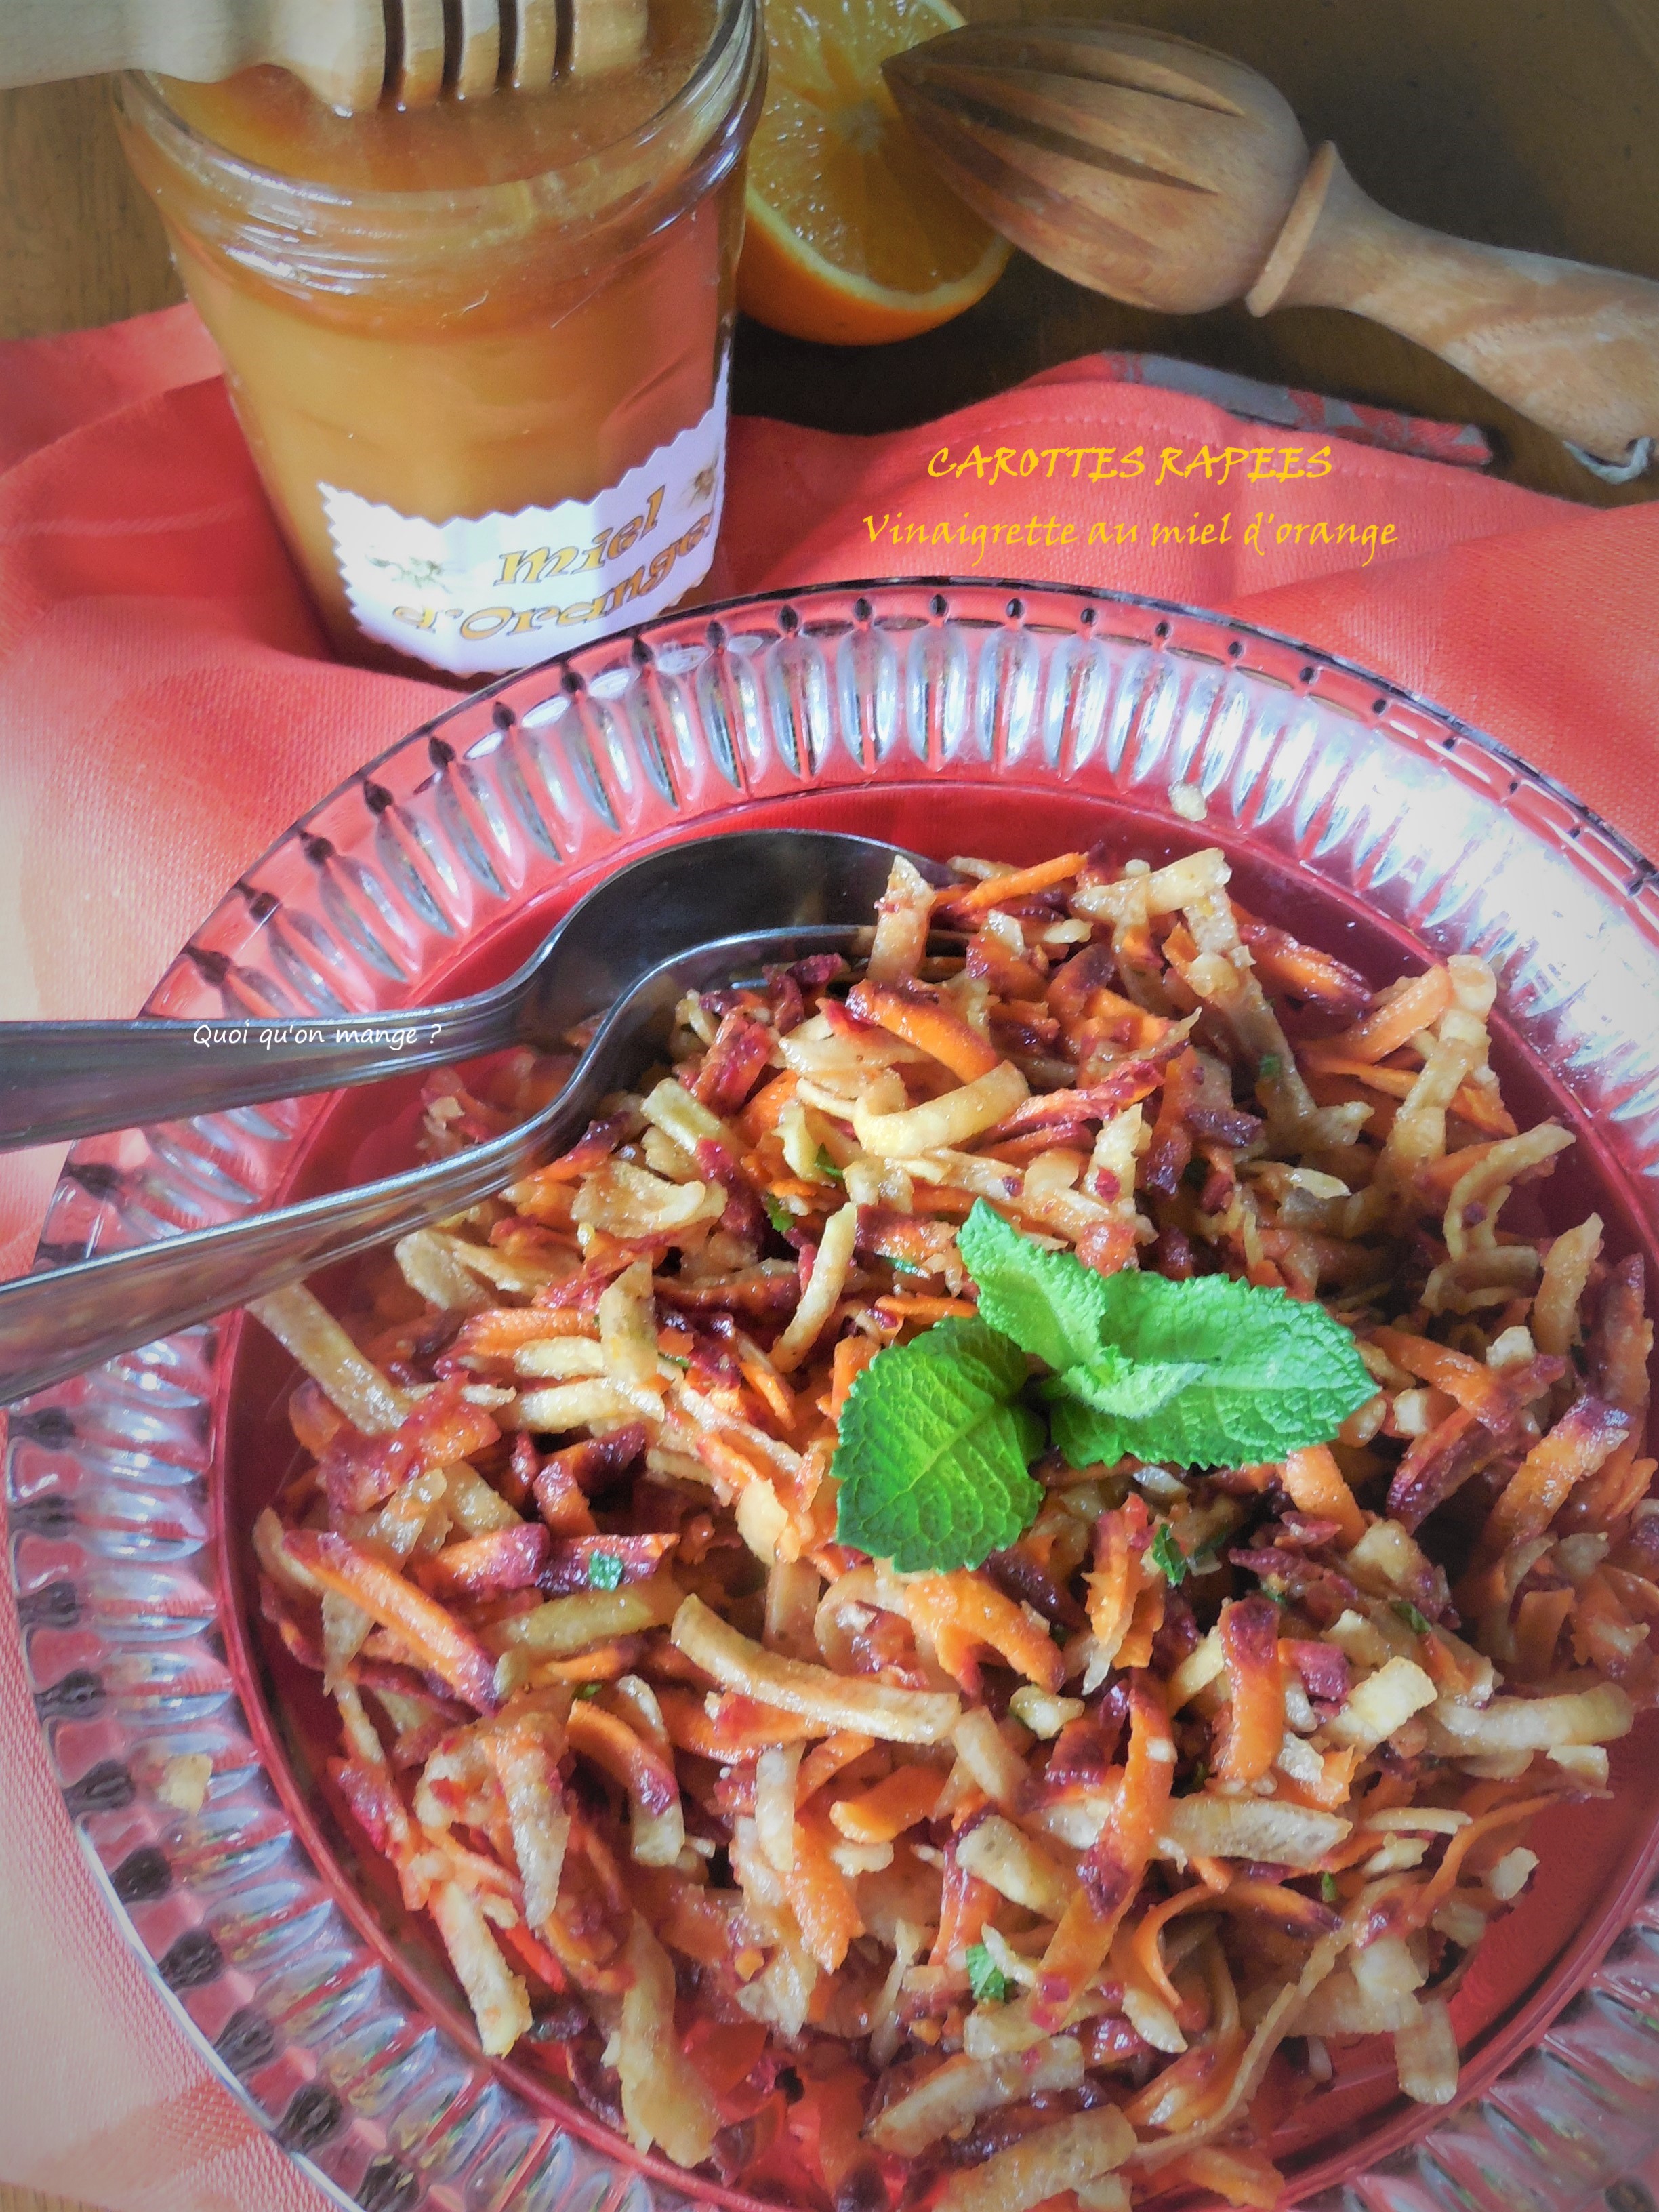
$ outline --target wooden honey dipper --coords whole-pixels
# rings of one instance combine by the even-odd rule
[[[646,0],[0,0],[0,88],[127,70],[148,70],[192,82],[216,82],[262,63],[286,67],[328,105],[346,114],[374,107],[386,94],[404,107],[429,105],[447,91],[465,99],[483,96],[501,84],[526,91],[546,87],[556,76],[595,74],[637,61],[647,33]]]
[[[1271,82],[1234,58],[1171,34],[1114,23],[977,24],[943,34],[886,62],[884,71],[896,105],[938,167],[969,205],[1036,258],[1081,284],[1134,305],[1180,314],[1202,312],[1242,296],[1254,315],[1292,304],[1340,307],[1378,322],[1430,349],[1512,407],[1591,455],[1615,461],[1641,440],[1659,437],[1659,283],[1573,262],[1454,239],[1388,213],[1355,185],[1330,143],[1311,155],[1291,108]]]

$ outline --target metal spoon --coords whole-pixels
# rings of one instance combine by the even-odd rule
[[[638,978],[611,1007],[559,1096],[538,1115],[504,1134],[431,1164],[340,1193],[22,1279],[0,1287],[0,1403],[9,1402],[131,1349],[298,1280],[330,1264],[465,1210],[565,1147],[580,1133],[604,1097],[633,1082],[667,1042],[676,1007],[687,991],[707,989],[816,952],[853,950],[869,930],[844,923],[767,931],[726,938],[678,953]]]
[[[495,988],[447,1003],[381,1013],[269,1020],[258,1017],[0,1024],[0,1151],[181,1119],[267,1100],[360,1085],[396,1073],[452,1064],[519,1043],[557,1049],[573,1024],[609,1004],[640,975],[672,953],[747,927],[867,922],[885,885],[896,848],[835,832],[777,830],[733,833],[670,846],[611,876],[561,919],[531,959]],[[951,880],[936,863],[907,855],[931,882]]]

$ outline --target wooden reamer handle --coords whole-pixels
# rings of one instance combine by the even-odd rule
[[[1374,203],[1348,175],[1333,144],[1319,149],[1273,249],[1246,299],[1253,314],[1290,305],[1335,306],[1364,315],[1425,346],[1529,418],[1601,458],[1617,461],[1636,439],[1659,436],[1659,283],[1562,259],[1454,239],[1395,216]]]

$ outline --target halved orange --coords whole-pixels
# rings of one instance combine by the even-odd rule
[[[745,242],[738,277],[742,309],[772,328],[798,337],[838,343],[881,343],[935,327],[978,301],[1000,276],[1011,248],[939,179],[901,118],[881,76],[882,61],[963,22],[947,0],[766,0],[769,73],[765,107],[749,153]]]

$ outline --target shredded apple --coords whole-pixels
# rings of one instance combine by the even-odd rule
[[[490,2055],[516,2051],[631,2139],[710,2178],[829,2212],[906,2205],[1108,2212],[1187,2183],[1242,2204],[1276,2201],[1271,2123],[1329,2074],[1332,2040],[1389,2035],[1404,2093],[1437,2105],[1457,2086],[1449,1996],[1488,1926],[1527,1887],[1534,1814],[1607,1790],[1607,1745],[1655,1698],[1659,1519],[1643,1448],[1650,1332],[1640,1256],[1609,1255],[1595,1215],[1556,1237],[1504,1225],[1513,1190],[1549,1176],[1568,1133],[1514,1127],[1487,1060],[1491,972],[1462,956],[1382,988],[1236,905],[1218,852],[1152,867],[1077,853],[1019,872],[973,859],[937,894],[900,860],[858,969],[827,955],[684,1001],[672,1051],[568,1152],[464,1219],[404,1239],[347,1329],[297,1290],[255,1308],[309,1371],[292,1407],[306,1458],[255,1527],[266,1615],[294,1659],[320,1672],[343,1723],[332,1786],[444,1943]],[[475,1091],[451,1075],[428,1086],[428,1145],[453,1151],[531,1109],[562,1071],[514,1056]]]

